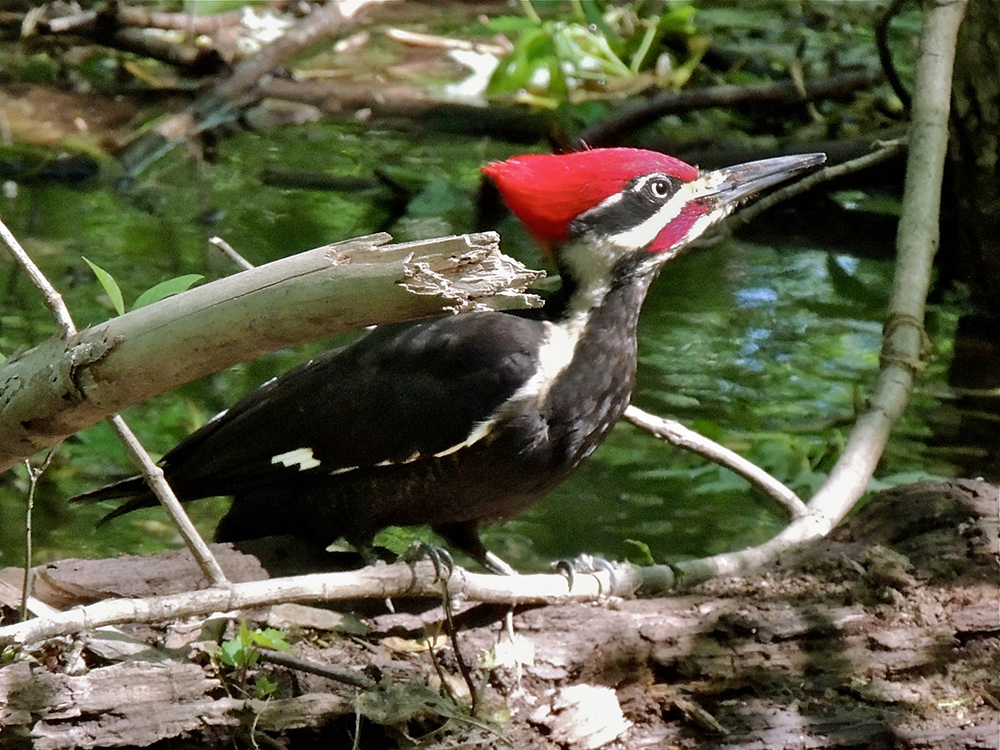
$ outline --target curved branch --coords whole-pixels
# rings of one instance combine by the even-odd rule
[[[762,469],[738,454],[688,428],[679,422],[655,416],[631,405],[625,411],[624,418],[633,424],[672,444],[698,454],[719,465],[732,471],[758,487],[770,497],[787,510],[792,519],[799,519],[808,513],[806,506],[794,492]]]
[[[910,93],[904,86],[896,68],[888,44],[888,31],[892,18],[896,16],[907,0],[894,0],[880,13],[874,25],[874,32],[877,45],[879,60],[888,82],[906,109],[910,109],[912,102]]]

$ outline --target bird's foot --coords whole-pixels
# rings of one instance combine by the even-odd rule
[[[396,560],[412,564],[427,559],[433,564],[435,571],[435,582],[450,579],[455,566],[452,556],[446,549],[419,540],[412,542],[409,546]],[[444,575],[441,574],[446,571]]]
[[[618,581],[613,564],[601,557],[588,554],[582,554],[574,559],[560,559],[551,564],[554,571],[563,575],[567,580],[569,589],[573,588],[576,574],[594,574],[600,572],[607,572],[609,576],[611,589],[614,590]],[[597,578],[599,587],[601,586],[600,578]]]

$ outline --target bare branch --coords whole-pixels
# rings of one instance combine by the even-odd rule
[[[758,487],[787,510],[792,519],[799,519],[808,513],[806,506],[794,492],[762,469],[734,452],[688,428],[679,422],[658,417],[630,405],[626,410],[624,418],[633,424],[672,444],[702,456],[713,462],[730,470]]]
[[[145,481],[168,513],[192,554],[206,576],[216,587],[227,584],[227,579],[218,562],[182,507],[174,492],[166,480],[162,469],[153,461],[121,416],[116,414],[109,421],[113,430],[138,468]]]
[[[748,223],[765,211],[782,202],[809,191],[821,184],[871,167],[893,158],[906,148],[905,138],[891,141],[873,143],[876,150],[871,153],[833,166],[826,167],[810,174],[802,179],[773,192],[732,216],[723,224],[725,231],[730,232]]]
[[[123,409],[183,383],[267,353],[341,331],[436,314],[448,307],[505,308],[539,305],[538,297],[528,293],[525,283],[539,276],[499,253],[499,238],[493,232],[385,246],[389,235],[377,235],[323,247],[233,275],[114,318],[72,336],[69,340],[53,339],[0,365],[0,472],[52,444]],[[446,287],[426,285],[416,294],[404,287],[415,274],[415,264],[424,264],[436,275],[448,282]],[[502,287],[514,279],[522,283],[515,289]]]
[[[230,244],[220,237],[215,236],[209,239],[209,243],[219,250],[237,266],[244,271],[253,269],[254,265],[249,262],[230,245]]]
[[[150,623],[182,617],[237,610],[285,602],[340,601],[362,599],[379,599],[412,596],[440,599],[442,583],[429,561],[413,565],[401,563],[368,567],[358,571],[316,574],[234,584],[227,588],[214,587],[194,592],[137,599],[113,599],[0,628],[0,647],[23,645],[108,625],[124,623]],[[451,597],[493,603],[532,603],[557,601],[594,601],[607,596],[630,596],[640,581],[631,565],[616,566],[614,577],[607,571],[575,576],[572,589],[563,575],[545,574],[506,576],[468,572],[456,566],[446,585]]]
[[[38,467],[33,467],[29,459],[24,461],[28,477],[29,485],[26,504],[25,527],[25,567],[22,585],[22,594],[19,614],[22,621],[27,619],[29,611],[29,604],[32,587],[32,556],[33,527],[32,520],[35,494],[37,487],[38,481],[50,464],[55,454],[56,449],[54,446],[47,454]]]
[[[870,87],[880,82],[883,76],[882,71],[861,71],[842,74],[806,83],[803,91],[794,81],[746,85],[727,85],[677,92],[663,92],[638,105],[628,105],[582,132],[575,141],[590,147],[613,145],[625,135],[649,124],[668,114],[712,107],[730,107],[749,104],[758,107],[766,105],[789,105],[851,93],[855,90]]]
[[[62,334],[63,339],[67,339],[77,332],[69,312],[62,297],[56,289],[52,286],[4,223],[0,219],[0,234],[15,259],[27,272],[32,282],[42,295],[45,302],[54,316]]]

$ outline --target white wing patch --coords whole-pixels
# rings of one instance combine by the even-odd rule
[[[494,416],[477,424],[467,438],[463,441],[433,455],[438,458],[447,456],[473,444],[488,434],[496,420]]]
[[[304,447],[271,457],[271,464],[281,464],[287,467],[298,466],[299,471],[303,471],[320,466],[321,462],[314,458],[312,448]]]

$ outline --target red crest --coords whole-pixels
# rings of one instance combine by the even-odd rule
[[[622,190],[629,181],[641,175],[657,172],[676,177],[686,182],[695,179],[699,173],[697,169],[679,160],[661,153],[629,148],[609,148],[583,151],[560,155],[539,154],[518,156],[503,162],[493,162],[482,168],[483,172],[492,178],[508,206],[543,245],[548,246],[566,239],[569,223],[582,213]]]

